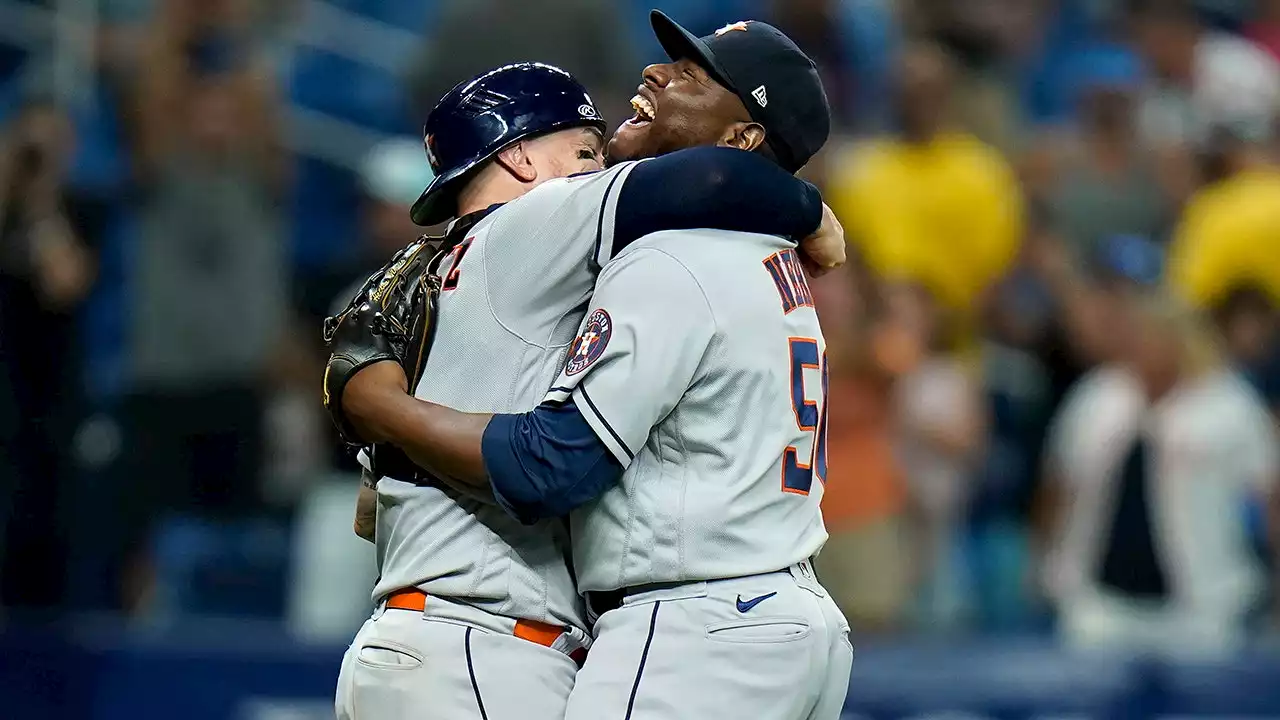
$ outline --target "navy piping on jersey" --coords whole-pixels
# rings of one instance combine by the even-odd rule
[[[564,386],[557,386],[551,388],[548,392],[548,394],[556,392],[572,393],[573,388]]]
[[[473,628],[467,627],[464,637],[465,655],[470,681],[476,700],[481,719],[487,720],[487,716],[476,678],[472,657],[471,646],[471,637]]]
[[[603,237],[603,229],[606,207],[615,185],[621,177],[629,171],[619,171],[610,181],[602,200],[601,205],[600,212],[597,219],[597,231],[594,246],[594,251],[593,260],[598,265],[604,265],[601,261],[601,249]],[[614,249],[611,248],[611,256]]]
[[[656,629],[656,621],[661,601],[655,601],[651,616],[650,625],[629,699],[625,720],[631,719],[638,690]]]
[[[577,387],[577,388],[591,411],[609,433],[613,437],[613,441],[618,443],[618,447],[622,447],[622,452],[626,452],[627,456],[627,460],[635,460],[636,456],[635,452],[631,452],[631,448],[627,447],[627,443],[622,442],[622,438],[600,411],[599,407],[595,407],[595,402],[591,401],[591,396],[586,395],[586,387],[584,383]]]

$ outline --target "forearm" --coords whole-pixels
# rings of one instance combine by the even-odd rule
[[[376,487],[377,479],[367,470],[363,470],[361,477],[361,486],[359,491],[353,528],[356,535],[361,538],[371,542],[375,542],[375,537],[377,506],[377,492]]]
[[[67,308],[81,301],[91,288],[96,270],[93,258],[84,246],[64,214],[59,210],[55,210],[33,224],[34,258],[46,300],[59,308]]]
[[[391,443],[405,452],[413,462],[432,473],[462,484],[479,487],[487,486],[488,482],[481,451],[483,433],[492,415],[462,413],[449,408],[417,399],[407,393],[402,385],[383,383],[354,393],[349,387],[343,398],[343,409],[349,419],[366,441]],[[375,366],[364,370],[356,378],[376,370]]]
[[[438,479],[445,485],[465,498],[487,505],[499,505],[490,484],[481,485],[460,481],[441,475],[437,475]]]
[[[468,414],[406,396],[401,420],[393,424],[389,441],[402,449],[415,463],[455,482],[481,488],[487,488],[488,482],[481,451],[482,437],[491,416],[486,414]]]

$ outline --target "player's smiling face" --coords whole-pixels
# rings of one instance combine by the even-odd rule
[[[699,64],[687,59],[675,62],[648,66],[642,73],[643,82],[632,101],[635,114],[618,128],[608,145],[607,154],[609,163],[657,156],[689,147],[719,144],[727,129],[736,123],[751,123],[746,111],[738,97],[718,83]]]

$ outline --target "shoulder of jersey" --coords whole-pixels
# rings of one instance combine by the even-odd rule
[[[554,198],[570,194],[573,188],[579,185],[581,181],[586,180],[603,174],[617,171],[621,168],[640,161],[627,161],[605,169],[575,174],[549,180],[541,184],[522,196],[508,203],[508,205],[523,205],[534,202],[540,202],[534,198],[544,198],[543,203],[548,198]]]
[[[569,184],[605,173],[616,171],[622,168],[645,160],[630,160],[617,163],[617,164],[599,170],[577,173],[550,181],[546,184],[559,181]]]
[[[507,203],[505,207],[523,207],[532,203],[559,202],[551,198],[562,199],[570,193],[570,189],[578,185],[577,181],[586,180],[604,171],[594,171],[551,179],[540,184],[521,196]]]
[[[727,268],[743,269],[745,261],[753,266],[758,263],[758,255],[763,246],[758,243],[777,243],[778,249],[795,246],[792,242],[771,235],[707,228],[693,228],[657,231],[644,236],[629,244],[616,254],[616,259],[633,256],[642,251],[664,255],[672,262],[684,267],[690,273],[708,273],[721,276]],[[690,240],[691,235],[696,236],[695,240]]]

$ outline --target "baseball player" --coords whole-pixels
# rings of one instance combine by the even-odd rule
[[[843,704],[852,660],[847,623],[814,576],[809,562],[827,539],[819,508],[826,468],[826,348],[798,253],[786,238],[755,233],[695,230],[654,232],[630,244],[601,272],[589,310],[558,379],[539,408],[521,414],[465,414],[405,396],[400,366],[381,362],[352,380],[346,410],[376,435],[452,482],[489,490],[508,513],[526,524],[570,514],[574,570],[593,617],[595,641],[572,693],[566,717],[644,719],[762,717],[777,720],[836,719]],[[653,27],[673,62],[646,69],[642,106],[610,143],[610,154],[631,157],[652,153],[702,131],[695,120],[710,108],[738,107],[754,126],[745,145],[794,173],[822,146],[828,134],[828,105],[812,63],[784,34],[761,22],[737,23],[700,39],[656,12]]]
[[[597,272],[626,244],[657,229],[703,226],[759,230],[787,237],[810,236],[825,220],[818,192],[759,155],[722,148],[689,149],[646,162],[620,164],[605,172],[545,182],[550,179],[598,168],[602,125],[592,101],[569,75],[543,64],[522,64],[497,69],[452,90],[427,118],[425,141],[436,178],[413,208],[414,221],[428,226],[456,216],[445,238],[435,337],[415,395],[477,412],[519,412],[535,406],[559,371],[582,318]],[[568,543],[563,523],[550,520],[523,525],[495,505],[455,491],[379,449],[364,461],[377,491],[376,540],[380,576],[373,593],[378,608],[356,636],[344,659],[335,703],[341,718],[562,718],[577,666],[570,656],[588,644],[587,625],[567,563]],[[332,407],[341,408],[346,379],[379,356],[338,346],[325,380]],[[363,317],[357,312],[340,323],[358,331]],[[722,129],[730,142],[742,128],[727,122]]]

